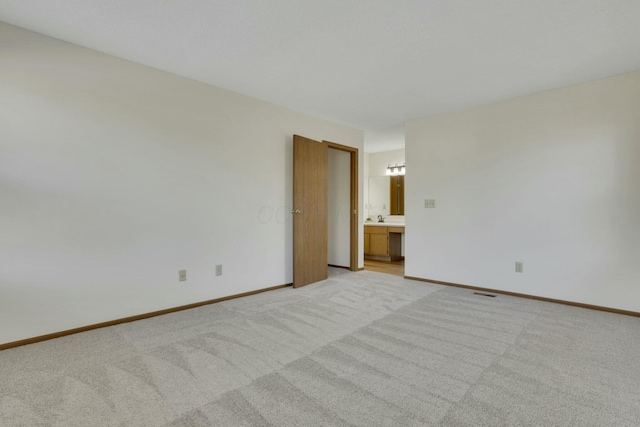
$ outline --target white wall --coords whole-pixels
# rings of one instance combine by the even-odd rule
[[[406,129],[407,174],[406,193],[406,274],[410,276],[478,286],[640,312],[640,72],[615,77],[560,89],[458,112],[407,122]],[[424,199],[436,199],[436,209],[424,209]],[[524,262],[524,274],[514,273],[515,261]]]
[[[350,267],[350,188],[350,162],[351,154],[347,152],[335,149],[328,149],[328,172],[329,176],[328,193],[328,263],[335,266]]]
[[[386,170],[388,165],[394,166],[396,164],[401,165],[405,163],[405,149],[394,150],[368,154],[369,162],[369,176],[382,176],[386,174]]]
[[[133,315],[292,282],[292,230],[290,214],[292,194],[292,134],[298,134],[318,140],[328,140],[362,149],[363,132],[79,47],[0,23],[0,343],[8,342]],[[188,269],[188,282],[178,283],[178,269]],[[223,276],[214,276],[214,265],[223,264]],[[359,264],[363,265],[361,232]]]

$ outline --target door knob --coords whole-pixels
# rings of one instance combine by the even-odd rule
[[[292,209],[291,212],[293,214],[302,214],[302,210],[298,209]]]

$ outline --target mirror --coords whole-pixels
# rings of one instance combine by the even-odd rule
[[[378,215],[387,216],[390,214],[390,205],[389,201],[390,189],[390,181],[388,176],[370,176],[368,179],[368,191],[369,195],[368,216],[369,217],[375,220]]]
[[[367,216],[375,220],[378,215],[386,216],[391,215],[404,215],[404,176],[370,176],[368,179],[368,189],[369,203],[367,207]]]

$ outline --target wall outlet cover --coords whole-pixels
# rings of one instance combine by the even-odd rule
[[[179,281],[186,281],[187,279],[187,270],[179,270]]]

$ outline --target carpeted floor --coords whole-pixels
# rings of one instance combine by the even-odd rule
[[[426,425],[463,426],[640,426],[640,371],[636,355],[640,354],[640,319],[507,296],[482,297],[468,290],[421,283],[382,273],[333,270],[329,280],[297,290],[289,288],[0,352],[0,426],[349,426],[405,426]]]

